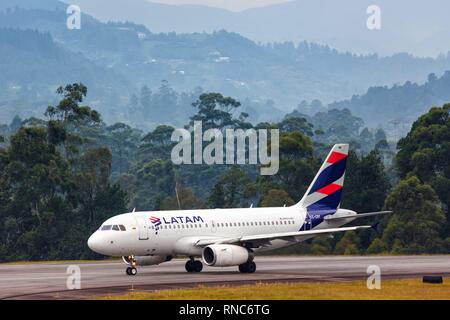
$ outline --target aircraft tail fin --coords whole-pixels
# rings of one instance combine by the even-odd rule
[[[303,197],[296,205],[307,209],[307,212],[320,212],[320,214],[332,214],[339,208],[342,192],[349,148],[349,144],[335,144],[329,153]]]

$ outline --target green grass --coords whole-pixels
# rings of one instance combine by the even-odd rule
[[[260,283],[252,285],[232,286],[220,286],[212,287],[200,286],[188,289],[159,290],[151,292],[131,292],[124,295],[102,297],[99,299],[112,300],[182,300],[186,299],[197,300],[288,300],[323,299],[344,300],[342,299],[359,300],[403,300],[414,299],[425,300],[429,299],[450,300],[450,284],[448,279],[444,279],[444,284],[428,284],[422,283],[421,279],[405,279],[401,280],[386,280],[382,281],[380,290],[368,290],[365,280],[358,281],[331,283],[318,282],[304,283]]]

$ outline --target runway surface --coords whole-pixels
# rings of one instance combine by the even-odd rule
[[[137,276],[126,276],[125,271],[126,265],[120,261],[115,262],[97,262],[29,264],[0,264],[0,299],[89,299],[99,295],[122,294],[131,290],[144,291],[195,286],[199,284],[208,285],[228,284],[232,285],[259,282],[330,281],[343,281],[367,278],[367,266],[376,265],[380,267],[382,278],[403,278],[420,277],[424,275],[437,275],[450,276],[450,254],[440,256],[337,256],[315,257],[268,256],[256,257],[257,271],[253,274],[242,274],[237,271],[237,267],[216,268],[205,266],[202,273],[187,273],[184,268],[185,260],[174,260],[157,266],[139,267]],[[68,276],[67,266],[77,264],[81,271],[81,290],[68,290],[66,284]]]

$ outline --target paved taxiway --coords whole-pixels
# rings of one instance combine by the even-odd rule
[[[439,275],[450,276],[450,255],[439,256],[329,256],[323,257],[261,256],[254,258],[257,265],[257,271],[253,274],[242,274],[237,271],[237,267],[215,268],[205,266],[202,273],[187,273],[184,268],[185,260],[176,260],[156,266],[139,267],[137,276],[126,276],[125,271],[126,265],[120,261],[114,262],[48,263],[42,264],[0,264],[0,299],[84,299],[99,295],[123,293],[129,290],[153,290],[194,286],[200,284],[214,285],[219,284],[238,284],[258,282],[289,281],[342,281],[354,279],[362,279],[367,277],[367,267],[371,265],[378,265],[381,269],[382,277],[391,278],[420,277],[424,275]],[[68,275],[67,267],[72,264],[77,264],[81,270],[81,290],[67,290],[66,283]]]

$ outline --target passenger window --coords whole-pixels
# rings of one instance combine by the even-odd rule
[[[103,231],[107,230],[111,230],[112,226],[113,225],[105,225],[100,229]]]
[[[119,225],[120,230],[122,231],[126,231],[126,229],[124,225]]]
[[[205,224],[205,227],[208,227],[208,224]]]

